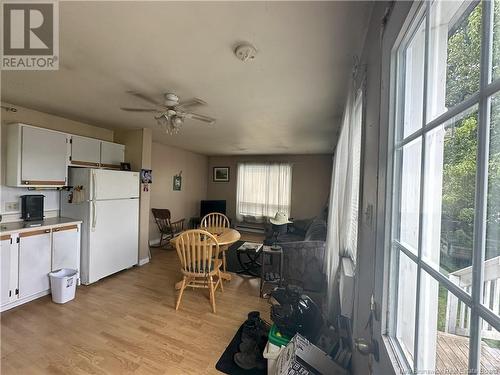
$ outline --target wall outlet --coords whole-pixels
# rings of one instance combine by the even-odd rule
[[[5,211],[8,212],[19,211],[19,202],[6,202],[5,205]]]

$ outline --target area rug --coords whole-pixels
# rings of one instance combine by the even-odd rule
[[[233,358],[235,354],[239,351],[239,345],[241,341],[241,335],[243,324],[238,330],[236,334],[231,341],[218,361],[216,365],[216,369],[226,374],[235,375],[267,375],[267,360],[266,363],[266,368],[262,369],[245,370],[241,368],[234,362]]]
[[[247,276],[256,277],[255,275],[252,275],[245,271],[243,271],[237,257],[237,249],[246,241],[238,241],[231,245],[226,253],[226,268],[228,272],[232,272]],[[253,270],[256,275],[260,275],[260,267],[258,267]],[[248,259],[245,254],[241,254],[242,261],[247,261]]]

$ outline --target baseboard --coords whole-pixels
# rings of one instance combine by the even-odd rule
[[[21,305],[47,295],[51,292],[49,288],[48,290],[42,291],[27,297],[13,301],[9,303],[4,305],[0,307],[0,312],[4,312],[5,311]]]
[[[148,263],[149,263],[150,260],[148,256],[147,258],[140,259],[138,263],[139,266],[142,266]]]
[[[156,238],[158,239],[149,240],[149,246],[152,246],[159,245],[160,241],[160,238]]]

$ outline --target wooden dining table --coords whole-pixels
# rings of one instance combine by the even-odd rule
[[[241,234],[237,230],[230,228],[224,228],[211,227],[207,228],[202,228],[216,237],[219,247],[223,251],[228,251],[229,247],[241,238]],[[221,279],[231,281],[231,274],[227,272],[221,272]],[[170,244],[174,247],[176,247],[176,242],[178,235],[170,240]],[[182,284],[182,280],[175,284],[175,289],[180,289]]]

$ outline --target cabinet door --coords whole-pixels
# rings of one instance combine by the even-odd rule
[[[65,185],[67,174],[67,138],[66,134],[42,129],[27,127],[23,127],[22,131],[21,164],[21,183],[24,185],[47,185],[51,186],[60,185]]]
[[[36,230],[38,231],[25,232],[20,234],[19,258],[19,297],[24,298],[49,289],[49,279],[48,274],[51,270],[51,237],[50,230]]]
[[[108,142],[101,142],[101,164],[103,167],[114,168],[120,168],[120,163],[124,162],[125,147],[124,145]]]
[[[71,165],[95,166],[99,166],[100,160],[100,141],[96,139],[89,138],[76,136],[72,136],[71,143]]]
[[[63,268],[67,268],[79,270],[80,266],[79,252],[80,240],[80,236],[77,225],[69,225],[64,227],[54,228],[52,232],[52,271]]]
[[[0,305],[4,305],[17,299],[18,277],[18,246],[15,242],[11,245],[11,239],[10,235],[1,236],[0,247],[0,267],[1,275],[0,279],[1,299]]]

